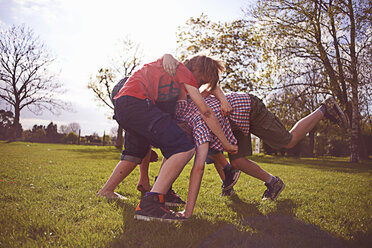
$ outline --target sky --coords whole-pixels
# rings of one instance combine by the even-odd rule
[[[110,112],[107,108],[99,107],[94,98],[94,94],[87,87],[90,78],[95,76],[100,68],[109,66],[118,48],[119,41],[128,37],[133,41],[141,44],[144,51],[144,62],[150,62],[159,58],[165,53],[172,53],[176,48],[176,32],[178,27],[184,25],[189,18],[200,16],[203,12],[213,21],[232,21],[243,17],[243,9],[253,0],[191,0],[185,1],[171,0],[58,0],[0,0],[0,28],[6,28],[12,25],[19,25],[24,24],[33,30],[35,34],[47,47],[50,54],[56,58],[54,65],[59,81],[63,83],[66,90],[63,98],[72,104],[74,112],[63,111],[58,117],[46,111],[41,115],[37,116],[25,109],[21,113],[21,123],[24,130],[31,128],[34,124],[47,125],[52,121],[59,126],[75,122],[80,123],[82,135],[89,135],[95,132],[102,136],[104,132],[108,134],[112,129],[117,127],[116,122],[109,118]]]

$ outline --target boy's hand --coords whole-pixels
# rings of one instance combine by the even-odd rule
[[[165,54],[163,57],[163,67],[166,72],[172,77],[175,76],[177,68],[179,64],[179,63],[173,56],[169,54]]]
[[[224,150],[231,154],[237,154],[238,152],[238,147],[237,145],[229,144],[227,147],[223,146]]]
[[[221,112],[223,117],[227,117],[233,110],[232,106],[228,103],[230,102],[225,101],[227,102],[223,101],[225,102],[221,102]]]

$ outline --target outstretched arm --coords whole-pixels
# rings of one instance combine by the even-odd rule
[[[200,145],[197,149],[194,161],[194,164],[190,174],[189,188],[187,198],[186,204],[185,208],[183,212],[181,212],[182,215],[187,218],[191,217],[194,209],[200,188],[201,183],[204,171],[205,163],[206,158],[208,153],[209,144],[208,142]]]
[[[197,107],[201,116],[206,123],[209,128],[216,136],[221,142],[225,151],[232,153],[232,154],[237,153],[238,149],[238,147],[229,143],[223,131],[215,114],[214,113],[206,103],[200,93],[198,89],[190,85],[186,84],[184,84],[186,89],[188,92],[191,98]]]

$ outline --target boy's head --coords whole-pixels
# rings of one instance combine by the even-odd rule
[[[224,63],[220,60],[203,55],[197,55],[185,60],[184,64],[193,74],[199,85],[200,86],[204,84],[208,84],[208,90],[213,90],[216,86],[219,80],[221,73],[225,70]]]

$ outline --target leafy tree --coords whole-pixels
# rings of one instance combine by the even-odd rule
[[[20,114],[21,110],[26,107],[32,112],[36,114],[41,114],[43,110],[47,110],[54,114],[58,113],[62,109],[69,109],[69,105],[59,100],[57,96],[59,93],[63,93],[61,84],[56,80],[56,76],[51,72],[50,67],[54,60],[49,54],[46,48],[34,34],[32,30],[23,26],[13,26],[8,29],[0,30],[0,98],[2,99],[13,108],[14,113],[13,126],[19,126]]]
[[[65,142],[63,143],[73,144],[77,144],[78,142],[79,137],[78,136],[76,133],[72,132],[71,132],[65,136],[63,140]]]
[[[6,111],[2,109],[0,111],[0,139],[7,139],[9,136],[10,129],[11,129],[14,117],[12,112],[10,111]]]
[[[122,48],[119,53],[119,57],[114,60],[114,66],[110,67],[104,68],[99,69],[98,73],[95,78],[90,77],[90,81],[88,84],[88,88],[92,90],[94,94],[95,98],[99,105],[99,106],[103,106],[110,110],[112,117],[114,107],[111,98],[111,93],[113,88],[119,80],[125,77],[129,77],[139,66],[142,62],[143,57],[143,53],[140,45],[127,38],[122,41]],[[122,127],[118,126],[117,132],[117,136],[116,147],[121,149],[123,145],[123,131]]]
[[[46,132],[46,138],[47,142],[57,143],[60,142],[63,136],[62,134],[59,134],[57,130],[58,130],[57,125],[52,122],[50,123],[49,123],[45,130]]]
[[[318,0],[304,1],[259,0],[253,12],[255,19],[255,31],[263,34],[263,47],[268,55],[275,57],[281,66],[276,75],[279,83],[279,88],[300,86],[310,88],[315,87],[300,78],[307,73],[307,68],[317,69],[319,75],[324,75],[323,80],[318,82],[317,88],[322,90],[317,93],[331,92],[343,106],[351,120],[351,162],[358,161],[359,157],[358,146],[360,133],[359,129],[361,104],[360,95],[363,85],[371,80],[371,75],[368,69],[363,70],[362,55],[366,56],[367,51],[371,51],[371,7],[372,3],[367,0],[334,0],[322,1]]]
[[[238,20],[230,22],[213,22],[208,19],[207,15],[203,14],[197,18],[190,18],[183,27],[179,27],[177,34],[177,42],[179,45],[177,52],[182,60],[192,55],[205,52],[217,57],[224,61],[226,65],[226,72],[222,75],[221,84],[223,89],[230,91],[255,91],[264,89],[271,84],[269,75],[275,67],[274,61],[269,57],[264,54],[260,48],[260,34],[252,32],[249,21],[243,20]]]

